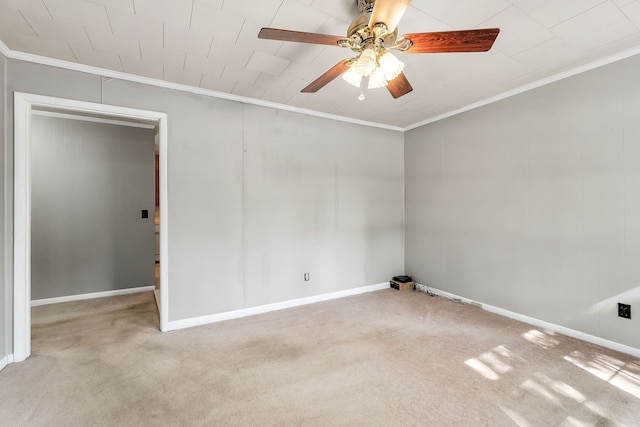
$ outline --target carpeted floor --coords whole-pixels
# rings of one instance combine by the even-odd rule
[[[158,331],[158,319],[152,293],[35,307],[32,314],[32,356],[25,362],[10,365],[0,372],[0,426],[200,426],[310,425],[315,426],[493,426],[514,425],[547,426],[640,425],[640,360],[635,358],[482,311],[477,308],[421,293],[392,289],[164,334]]]

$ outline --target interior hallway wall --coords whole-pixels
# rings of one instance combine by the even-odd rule
[[[34,300],[154,285],[154,166],[155,162],[154,133],[152,129],[34,115],[31,124],[31,225],[31,296]],[[149,214],[146,219],[140,218],[143,208]]]
[[[403,134],[399,132],[352,124],[119,80],[10,59],[7,70],[9,101],[7,134],[12,135],[13,91],[19,91],[164,112],[168,112],[168,262],[170,299],[169,321],[179,320],[385,282],[403,270]],[[310,282],[302,281],[305,271],[311,274]],[[12,200],[12,194],[5,194],[5,200]]]
[[[640,56],[636,56],[405,133],[406,215],[406,269],[418,282],[471,299],[640,349],[640,315],[628,320],[617,317],[617,302],[640,306],[640,115]]]

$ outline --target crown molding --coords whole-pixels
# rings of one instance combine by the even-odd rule
[[[459,109],[441,114],[405,127],[403,130],[408,131],[478,108],[500,101],[525,92],[577,75],[581,74],[606,65],[640,54],[640,46],[635,47],[601,59],[564,71],[534,82],[492,97],[468,105]]]
[[[117,71],[100,68],[11,50],[0,40],[0,52],[9,58],[81,72],[169,89],[259,106],[354,124],[399,132],[403,132],[411,130],[497,102],[546,85],[640,54],[640,46],[635,47],[601,59],[567,70],[517,88],[468,105],[415,123],[404,127],[396,126],[356,119],[257,99],[185,85],[147,77],[139,76]]]
[[[163,80],[129,74],[124,72],[117,71],[65,61],[17,51],[13,51],[7,48],[9,58],[91,74],[164,88],[222,99],[296,113],[359,125],[400,132],[404,131],[403,127],[389,125],[320,112],[314,110],[296,107],[217,91],[170,82]],[[5,45],[0,43],[0,50]]]

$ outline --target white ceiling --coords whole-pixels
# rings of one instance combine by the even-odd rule
[[[406,63],[405,73],[415,91],[394,101],[386,89],[365,90],[366,100],[358,101],[359,90],[338,78],[315,94],[302,94],[300,90],[339,61],[352,55],[351,51],[337,47],[312,45],[257,39],[261,26],[345,36],[348,25],[357,14],[356,0],[0,0],[0,39],[11,51],[28,53],[257,99],[375,123],[404,127],[450,112],[563,72],[640,46],[640,0],[413,0],[399,25],[399,34],[432,31],[498,27],[502,30],[492,50],[487,53],[459,53],[411,55],[395,54]]]

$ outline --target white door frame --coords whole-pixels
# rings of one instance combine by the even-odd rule
[[[30,137],[31,119],[33,112],[43,111],[80,116],[88,120],[95,120],[132,126],[151,125],[158,127],[160,173],[160,282],[160,329],[166,332],[168,324],[168,237],[167,162],[167,114],[163,113],[31,94],[16,92],[14,96],[14,248],[13,297],[14,301],[13,318],[13,360],[17,362],[25,360],[30,354],[31,350],[31,196]]]

